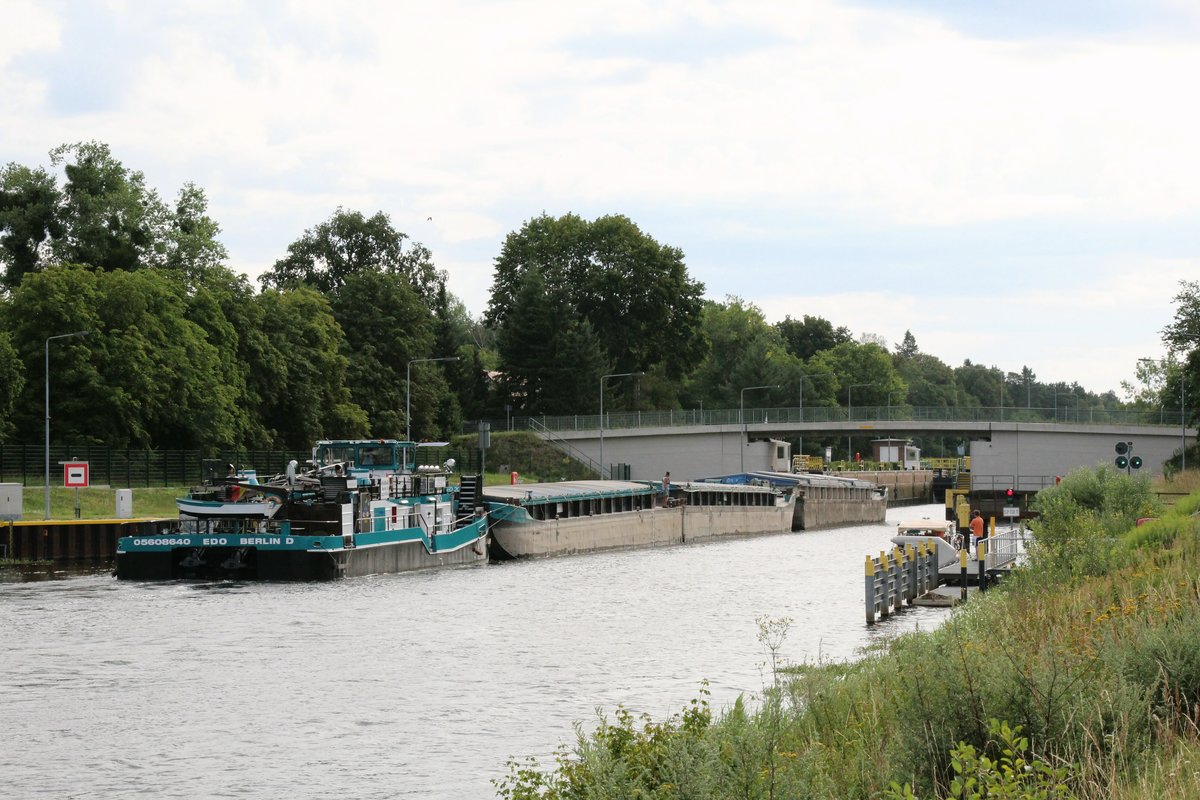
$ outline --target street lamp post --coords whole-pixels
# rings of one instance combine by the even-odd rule
[[[604,461],[604,428],[605,424],[604,411],[604,393],[605,381],[610,378],[637,376],[644,374],[643,371],[633,372],[617,373],[602,375],[600,379],[600,388],[599,451],[600,473],[601,479],[608,479],[610,476],[607,466]]]
[[[748,446],[748,437],[746,425],[744,419],[744,396],[746,391],[761,389],[779,388],[779,385],[761,385],[742,388],[740,394],[739,417],[739,421],[743,426],[743,445],[740,449],[740,461],[741,471],[744,471],[744,451],[746,446]]]
[[[889,422],[892,419],[891,414],[891,399],[894,395],[903,394],[905,390],[897,390],[888,393],[888,409],[887,414]]]
[[[852,422],[852,392],[853,388],[857,388],[876,385],[873,381],[868,383],[852,384],[848,386],[848,407],[847,411],[848,417],[848,422]],[[851,460],[852,455],[851,444],[851,436],[848,432],[847,441],[847,465]]]
[[[411,442],[411,374],[411,366],[415,363],[434,362],[457,361],[461,359],[458,357],[441,357],[437,358],[430,358],[412,359],[407,362],[406,377],[406,440]]]
[[[50,519],[50,399],[49,344],[51,340],[90,335],[89,329],[70,333],[51,336],[46,338],[45,343],[45,456],[44,499],[44,519]]]

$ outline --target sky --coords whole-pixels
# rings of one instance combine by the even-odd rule
[[[506,236],[540,214],[625,215],[656,241],[682,249],[689,273],[714,301],[736,296],[759,307],[770,322],[813,314],[895,346],[909,329],[921,349],[956,367],[966,360],[1017,373],[1027,365],[1041,382],[1075,381],[1096,392],[1133,380],[1137,358],[1164,356],[1161,331],[1172,320],[1181,280],[1200,280],[1200,108],[1194,97],[1200,66],[1200,5],[1189,0],[1014,0],[975,4],[950,0],[759,0],[574,3],[551,0],[492,2],[152,0],[0,0],[0,162],[50,167],[49,151],[60,144],[97,139],[169,201],[188,180],[204,188],[234,268],[255,278],[286,253],[286,246],[341,208],[388,215],[397,229],[430,248],[451,289],[476,317],[486,309],[496,257]]]

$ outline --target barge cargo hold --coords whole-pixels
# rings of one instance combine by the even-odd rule
[[[439,466],[416,466],[417,444],[393,440],[329,440],[316,443],[310,468],[301,474],[293,460],[285,473],[260,482],[253,473],[234,471],[206,483],[178,501],[180,520],[175,528],[157,535],[121,536],[117,545],[116,576],[121,579],[230,578],[245,580],[310,581],[486,562],[487,517],[478,497],[479,476],[462,476],[460,486],[448,485],[452,462]]]
[[[790,492],[757,486],[730,486],[702,483],[688,483],[670,487],[670,497],[664,497],[660,484],[632,481],[576,481],[487,487],[484,492],[491,518],[491,553],[493,560],[592,552],[621,548],[657,546],[714,540],[722,537],[786,533],[792,530],[794,498]]]

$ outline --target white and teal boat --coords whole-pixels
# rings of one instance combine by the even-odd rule
[[[480,476],[461,476],[459,485],[451,485],[453,460],[440,465],[418,465],[418,451],[424,445],[389,439],[367,440],[326,440],[318,442],[306,470],[291,462],[285,472],[260,481],[254,473],[230,471],[228,476],[212,479],[177,501],[181,520],[176,530],[157,535],[121,537],[117,544],[116,576],[123,579],[147,580],[198,577],[231,577],[250,580],[319,580],[485,562],[487,558],[487,521],[485,505],[480,501]]]

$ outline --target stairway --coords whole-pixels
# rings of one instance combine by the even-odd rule
[[[482,504],[481,490],[482,486],[482,478],[478,475],[468,475],[464,474],[460,476],[458,515],[459,519],[474,517],[477,508]]]

